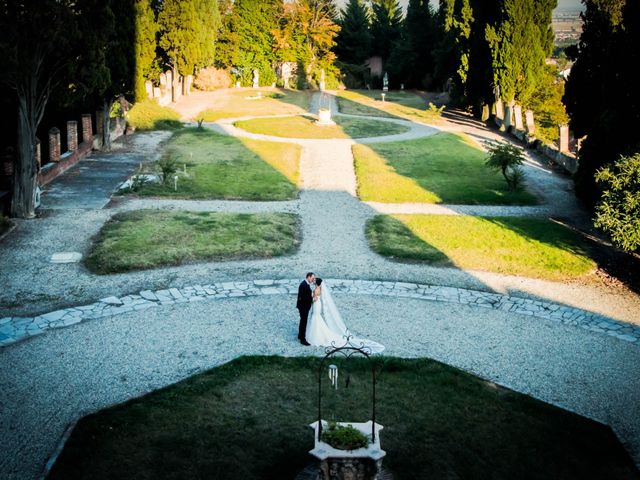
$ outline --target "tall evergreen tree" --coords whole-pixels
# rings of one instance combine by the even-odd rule
[[[0,83],[7,85],[16,94],[18,123],[16,145],[17,157],[15,163],[11,214],[21,218],[34,218],[35,208],[38,168],[35,155],[37,130],[54,87],[63,79],[62,74],[73,59],[68,54],[68,46],[75,33],[71,5],[72,1],[54,0],[25,0],[18,2],[11,0],[0,0],[0,55],[4,65],[0,72]]]
[[[184,75],[194,74],[197,69],[211,64],[214,58],[215,44],[221,24],[217,0],[163,0],[162,9],[158,17],[160,36],[159,44],[166,55],[168,63],[175,72]]]
[[[135,0],[136,37],[135,42],[136,61],[135,70],[135,100],[138,101],[146,98],[145,80],[148,80],[156,60],[156,55],[157,41],[156,36],[158,29],[155,17],[155,13],[152,8],[150,0]]]
[[[277,50],[276,33],[281,30],[280,20],[283,16],[283,2],[276,0],[236,0],[231,7],[231,13],[225,17],[225,27],[220,38],[220,51],[216,61],[220,66],[236,68],[240,77],[245,86],[251,84],[253,68],[259,71],[261,84],[270,84],[275,80],[274,65],[278,57]]]
[[[547,28],[543,31],[535,21],[536,18],[550,18],[550,13],[554,5],[549,2],[542,2],[534,0],[504,0],[502,6],[498,23],[487,25],[486,36],[492,55],[493,79],[494,86],[499,90],[501,97],[511,106],[516,100],[522,103],[527,103],[543,76],[548,44]],[[549,12],[536,12],[536,8],[548,8]]]
[[[636,130],[640,120],[640,94],[637,88],[637,75],[633,72],[640,59],[638,50],[640,13],[637,1],[611,0],[585,0],[586,9],[583,15],[583,30],[578,47],[577,57],[566,86],[564,101],[570,117],[570,125],[577,136],[587,136],[579,153],[579,166],[575,177],[577,195],[591,205],[600,198],[601,192],[595,181],[595,172],[601,167],[617,160],[620,155],[632,155],[640,150],[640,141]]]
[[[347,64],[358,65],[362,65],[371,56],[372,40],[372,36],[370,30],[370,17],[368,8],[363,0],[350,0],[341,13],[338,23],[341,28],[337,36],[335,51],[340,62]]]
[[[434,69],[433,54],[435,38],[435,20],[429,0],[410,0],[408,6],[406,15],[402,25],[401,37],[394,46],[388,64],[388,70],[396,77],[398,82],[403,83],[410,87],[423,88],[430,84]]]
[[[440,6],[437,18],[439,39],[434,52],[436,80],[444,86],[451,79],[452,96],[458,101],[464,101],[469,63],[470,37],[474,18],[469,0],[440,0]]]
[[[394,45],[401,35],[403,16],[401,6],[397,0],[373,0],[372,6],[373,12],[373,20],[371,29],[373,40],[373,54],[381,56],[384,62],[389,59]]]

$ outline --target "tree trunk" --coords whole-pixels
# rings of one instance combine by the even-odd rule
[[[27,108],[27,99],[23,97],[18,97],[18,117],[17,146],[18,156],[14,170],[14,180],[11,211],[12,216],[20,218],[35,218],[35,210],[36,192],[38,177],[38,168],[35,156],[36,130],[35,121],[31,117],[34,113]]]
[[[103,119],[103,126],[102,151],[111,151],[111,129],[110,112],[113,104],[113,100],[105,98],[104,100]]]

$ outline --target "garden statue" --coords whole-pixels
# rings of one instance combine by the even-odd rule
[[[321,71],[319,87],[320,91],[324,91],[325,89],[325,71],[323,68]]]
[[[389,90],[388,85],[388,74],[386,71],[383,78],[383,91],[386,92]]]
[[[258,88],[259,86],[259,73],[257,69],[254,69],[253,72],[253,88]]]

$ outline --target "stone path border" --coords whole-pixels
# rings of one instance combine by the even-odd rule
[[[58,310],[34,317],[7,317],[0,319],[0,348],[41,333],[49,329],[65,327],[89,320],[171,304],[209,300],[267,295],[296,295],[299,280],[291,279],[275,280],[256,280],[244,282],[223,282],[153,291],[145,290],[136,295],[130,295],[118,298],[114,296],[104,298],[92,304]],[[339,294],[358,294],[397,297],[404,297],[461,304],[511,312],[517,314],[541,318],[611,336],[640,346],[640,327],[619,322],[598,314],[554,303],[454,287],[399,282],[359,280],[329,279],[332,290]]]

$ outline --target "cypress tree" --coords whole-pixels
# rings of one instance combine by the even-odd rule
[[[632,155],[640,150],[640,141],[636,131],[640,116],[640,95],[637,88],[637,76],[634,71],[640,58],[638,53],[639,29],[639,10],[637,1],[611,0],[588,0],[583,17],[583,30],[578,47],[577,58],[566,86],[564,101],[570,117],[570,125],[577,136],[587,136],[579,153],[578,171],[575,176],[577,195],[592,206],[601,196],[600,188],[595,181],[595,174],[598,169],[617,160],[620,155]]]
[[[347,6],[342,10],[338,23],[341,29],[336,38],[337,43],[335,51],[340,62],[347,64],[358,65],[362,65],[371,56],[372,40],[372,35],[370,31],[370,15],[367,7],[362,0],[349,0]]]
[[[214,57],[215,47],[218,31],[221,26],[217,0],[163,0],[162,9],[158,17],[160,36],[159,44],[167,57],[167,61],[174,71],[182,75],[194,74],[197,69],[212,64]]]
[[[453,83],[451,93],[454,100],[460,101],[464,100],[469,64],[469,56],[471,28],[473,23],[473,14],[469,0],[441,0],[437,20],[440,39],[434,52],[435,62],[435,77],[444,87],[450,78]]]
[[[498,22],[487,26],[486,37],[492,54],[493,81],[501,96],[511,106],[516,100],[526,104],[543,76],[548,43],[548,37],[534,21],[536,17],[545,18],[540,14],[536,15],[536,8],[550,7],[549,1],[545,3],[532,0],[504,0]]]
[[[431,78],[434,70],[433,61],[433,54],[435,38],[435,21],[429,0],[410,0],[408,6],[406,15],[402,25],[401,38],[395,44],[388,63],[388,69],[398,80],[410,87],[425,87],[431,83]]]
[[[373,54],[381,56],[384,62],[389,59],[394,45],[401,35],[403,17],[401,8],[397,0],[374,0],[372,5],[373,9],[373,21],[371,29],[373,40]]]
[[[136,28],[135,51],[136,55],[135,78],[135,100],[138,101],[146,98],[145,82],[151,74],[156,58],[156,48],[157,46],[156,35],[158,28],[155,18],[155,13],[151,7],[150,0],[135,0],[135,7]]]

